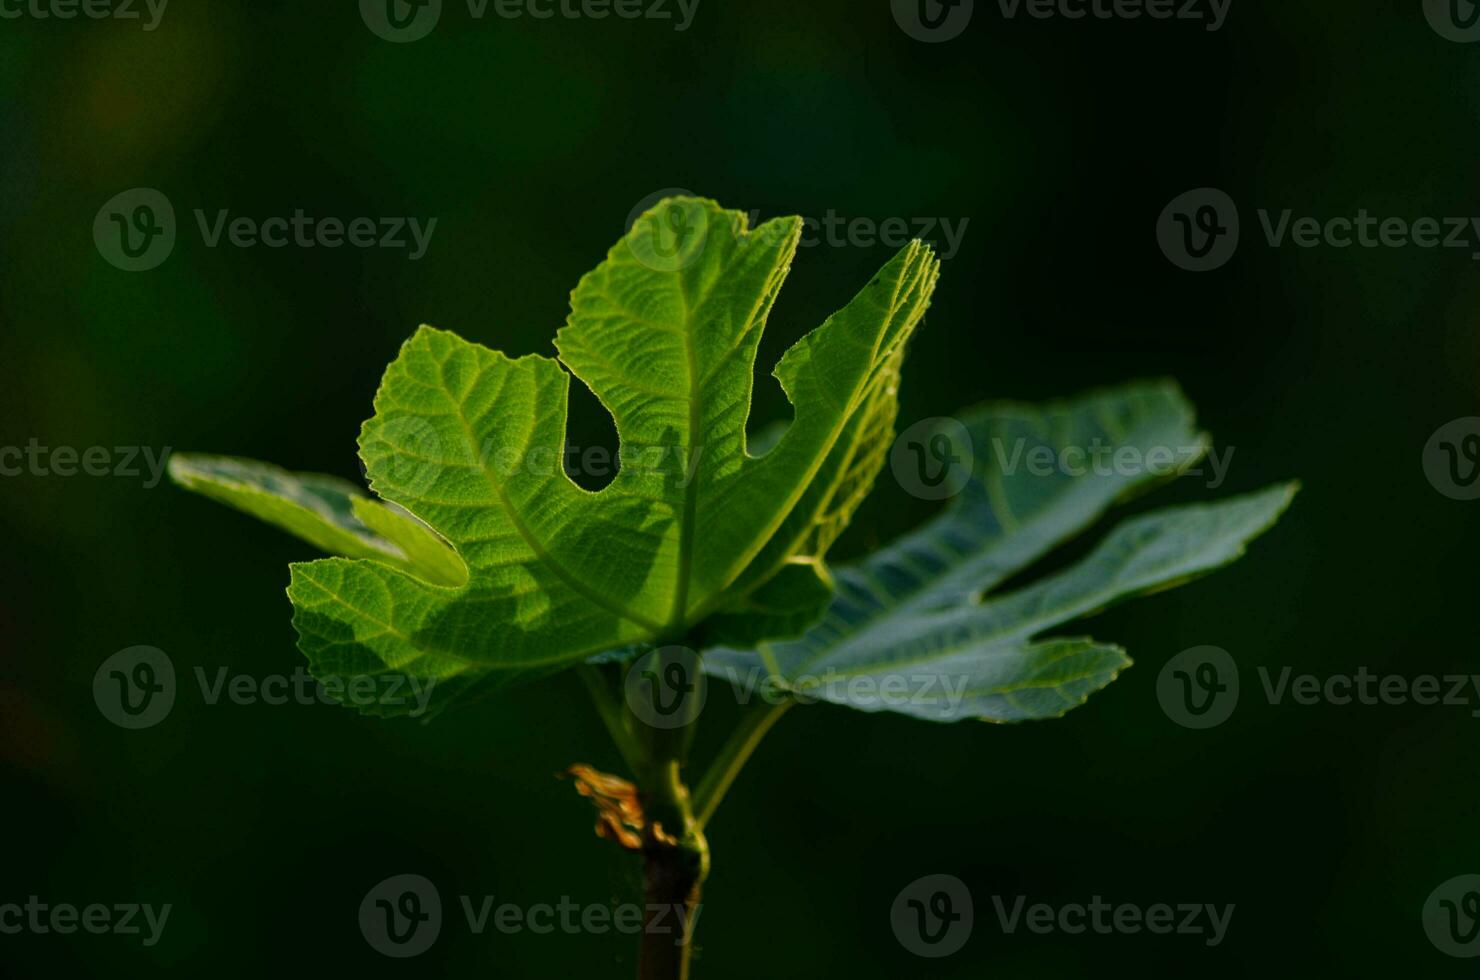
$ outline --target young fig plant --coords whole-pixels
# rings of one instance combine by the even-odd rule
[[[344,692],[359,678],[400,680],[352,706],[379,716],[417,714],[428,699],[391,695],[392,690],[430,691],[430,712],[505,685],[569,669],[578,671],[632,778],[572,765],[576,787],[598,807],[598,833],[643,857],[647,915],[691,923],[710,864],[705,826],[762,737],[791,705],[822,701],[927,720],[1012,722],[1060,716],[1112,681],[1130,662],[1121,647],[1055,631],[1123,599],[1180,584],[1235,560],[1290,504],[1293,483],[1217,503],[1157,510],[1119,525],[1082,559],[1037,581],[998,587],[1095,523],[1115,504],[1191,465],[1208,445],[1174,384],[1136,384],[1050,405],[990,404],[966,410],[912,446],[920,458],[953,467],[945,510],[913,533],[855,564],[830,570],[825,557],[890,457],[903,352],[930,303],[940,266],[927,244],[905,246],[849,303],[785,352],[773,372],[794,409],[789,423],[747,436],[758,341],[797,250],[802,220],[782,217],[757,226],[705,199],[669,198],[644,214],[572,293],[570,315],[555,340],[558,357],[511,357],[426,326],[415,332],[386,371],[358,444],[373,497],[348,482],[235,458],[177,454],[170,462],[174,481],[293,533],[333,557],[291,565],[289,592],[300,647],[316,677]],[[572,374],[589,388],[613,418],[620,444],[616,477],[595,493],[578,486],[565,470],[567,404]],[[744,690],[747,711],[699,780],[688,779],[695,698],[707,677]],[[644,928],[638,955],[639,978],[688,977],[693,929],[675,939],[667,928]],[[1007,465],[1011,459],[1084,460],[1088,453],[1147,465]]]

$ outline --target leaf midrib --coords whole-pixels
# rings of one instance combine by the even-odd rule
[[[827,447],[819,453],[797,483],[790,498],[777,511],[772,523],[758,539],[756,543],[730,571],[729,581],[733,582],[778,531],[815,478],[833,447],[866,394],[875,377],[880,360],[880,348],[896,317],[904,313],[905,308],[900,296],[908,296],[916,281],[907,275],[913,266],[906,262],[887,305],[889,312],[872,344],[870,356],[875,365],[850,395],[849,400],[827,440]],[[706,598],[694,618],[697,622],[708,614],[725,593],[722,587]],[[924,275],[928,270],[928,261],[926,267],[917,271],[916,275]],[[911,263],[919,256],[911,255]],[[928,290],[923,295],[928,298]]]
[[[683,343],[689,384],[688,411],[688,458],[683,462],[694,469],[684,488],[684,499],[679,531],[678,580],[668,630],[676,632],[683,629],[688,595],[692,574],[694,524],[696,520],[700,468],[692,457],[696,435],[703,414],[700,407],[699,373],[693,339],[694,326],[693,315],[686,293],[683,274],[681,269],[677,278],[677,296],[683,307]],[[751,323],[748,319],[743,335],[749,331]],[[716,368],[728,358],[727,354],[717,363]],[[699,301],[702,308],[704,297]]]
[[[789,240],[777,254],[778,258],[769,269],[765,286],[750,309],[737,341],[718,358],[710,371],[701,378],[693,344],[694,332],[693,312],[703,307],[723,277],[717,277],[695,304],[691,304],[686,293],[683,269],[677,277],[678,297],[683,305],[686,329],[682,331],[689,382],[689,457],[686,462],[694,470],[686,485],[680,528],[678,582],[668,630],[676,633],[683,631],[690,623],[687,607],[692,578],[693,540],[697,518],[698,488],[701,477],[701,466],[693,457],[693,442],[702,418],[701,393],[711,379],[740,349],[751,332],[765,325],[758,322],[768,301],[773,302],[790,267],[800,232],[799,224],[789,234]],[[742,248],[745,239],[759,232],[758,228],[741,232],[737,237]],[[775,532],[779,523],[762,537],[762,546]],[[753,400],[753,365],[750,396]],[[693,617],[693,622],[702,619],[702,613]],[[807,481],[815,475],[815,467]],[[715,597],[708,596],[706,603]]]

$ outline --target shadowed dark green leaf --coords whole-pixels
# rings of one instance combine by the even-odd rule
[[[961,419],[972,440],[973,477],[943,515],[857,566],[835,570],[838,593],[822,622],[798,640],[705,651],[705,670],[747,687],[767,686],[866,710],[892,710],[930,720],[1017,721],[1061,715],[1111,681],[1130,662],[1121,649],[1086,639],[1043,638],[1043,634],[1123,599],[1185,582],[1238,558],[1247,542],[1269,528],[1292,500],[1294,486],[1283,486],[1217,504],[1169,509],[1134,519],[1114,530],[1088,557],[1060,573],[1002,595],[987,597],[991,590],[1082,531],[1116,502],[1193,464],[1207,447],[1187,405],[1173,385],[1135,385],[1048,407],[994,404]],[[1028,460],[1052,457],[1054,466],[1035,470]]]

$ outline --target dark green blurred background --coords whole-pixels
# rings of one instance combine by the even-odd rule
[[[355,439],[382,370],[417,323],[428,322],[513,354],[548,353],[571,287],[620,234],[633,206],[660,188],[683,187],[760,214],[970,219],[905,369],[903,424],[991,397],[1046,398],[1141,376],[1177,376],[1220,445],[1236,447],[1225,494],[1299,476],[1307,487],[1292,513],[1237,566],[1191,587],[1111,610],[1089,628],[1128,647],[1138,666],[1065,720],[1014,727],[939,726],[821,706],[793,711],[766,742],[713,825],[699,977],[984,977],[1469,975],[1425,938],[1420,912],[1438,884],[1480,867],[1471,708],[1271,706],[1259,696],[1255,665],[1315,672],[1456,673],[1474,669],[1475,505],[1444,498],[1425,480],[1420,453],[1436,427],[1480,408],[1477,268],[1467,249],[1267,248],[1254,208],[1318,215],[1476,215],[1480,47],[1448,42],[1428,27],[1420,0],[1363,4],[1234,3],[1221,32],[1179,21],[1007,18],[987,0],[959,39],[921,44],[896,26],[887,0],[703,0],[688,31],[662,20],[476,20],[455,0],[425,40],[392,45],[368,31],[353,3],[172,2],[160,23],[0,18],[0,445],[143,446],[234,453],[357,478]],[[374,721],[332,706],[210,706],[186,693],[163,725],[124,732],[98,714],[90,683],[104,657],[135,643],[162,647],[193,691],[193,668],[287,674],[300,664],[284,593],[288,563],[314,554],[289,537],[167,485],[125,478],[0,478],[0,758],[6,831],[0,901],[174,903],[159,945],[116,936],[0,936],[10,976],[246,976],[314,970],[485,977],[628,976],[634,943],[624,936],[473,936],[454,922],[419,961],[384,960],[361,939],[355,913],[368,887],[395,872],[424,873],[442,890],[519,903],[633,901],[637,869],[591,833],[592,810],[552,774],[577,761],[619,768],[605,735],[569,674],[422,724]],[[1001,935],[988,895],[1037,900],[1236,903],[1228,941],[1210,950],[1197,937]],[[193,209],[250,215],[438,217],[426,257],[379,249],[205,248]],[[762,348],[762,368],[863,284],[890,249],[816,247],[802,251]],[[1245,668],[1245,699],[1231,722],[1205,733],[1178,728],[1158,708],[1154,682],[1168,657],[1200,643],[1226,647]],[[1245,242],[1227,267],[1200,276],[1179,271],[1158,250],[1153,225],[1172,196],[1203,185],[1225,189],[1242,208]],[[890,902],[914,878],[956,874],[977,894],[976,935],[948,960],[916,960],[890,933]],[[102,260],[91,227],[105,200],[136,186],[162,190],[180,216],[180,243],[160,269],[130,275]],[[886,476],[841,548],[857,554],[930,513]],[[701,752],[735,714],[728,698],[712,697]],[[576,435],[602,432],[595,401],[577,401]],[[1182,480],[1159,503],[1210,497],[1198,481]],[[756,414],[783,410],[768,380]]]

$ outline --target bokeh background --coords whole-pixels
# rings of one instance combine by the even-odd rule
[[[970,219],[905,369],[904,423],[994,397],[1040,399],[1143,376],[1178,377],[1220,445],[1236,447],[1224,494],[1298,476],[1306,489],[1285,521],[1230,571],[1097,617],[1092,633],[1127,645],[1138,666],[1065,720],[1014,727],[938,726],[820,706],[792,712],[765,743],[710,830],[715,862],[701,927],[699,977],[963,977],[1465,975],[1424,936],[1422,905],[1439,883],[1480,869],[1474,707],[1270,706],[1253,669],[1416,674],[1474,672],[1475,507],[1435,492],[1420,463],[1431,432],[1480,408],[1480,281],[1470,249],[1268,248],[1255,208],[1319,215],[1476,216],[1480,49],[1438,37],[1417,0],[1359,4],[1233,3],[1222,31],[1182,21],[1008,18],[984,1],[960,38],[926,45],[898,28],[887,0],[703,0],[687,31],[666,20],[474,19],[453,1],[430,37],[394,45],[368,31],[353,3],[174,1],[159,24],[33,17],[0,22],[0,445],[142,446],[232,453],[357,478],[354,440],[384,365],[423,321],[511,353],[548,353],[571,287],[621,233],[633,206],[659,189],[679,186],[768,215]],[[206,705],[193,691],[193,669],[282,675],[299,665],[284,592],[288,562],[313,557],[303,544],[235,513],[146,478],[0,478],[0,769],[5,832],[0,901],[173,903],[160,944],[113,936],[0,936],[9,975],[258,977],[267,972],[522,977],[629,975],[634,948],[623,935],[469,935],[456,910],[436,947],[410,963],[380,958],[360,937],[355,912],[368,887],[396,872],[428,875],[451,906],[460,893],[518,903],[634,901],[637,869],[591,833],[592,810],[553,775],[574,761],[619,766],[576,680],[560,676],[423,724],[373,721],[336,707]],[[989,895],[1047,901],[1235,903],[1228,940],[1211,950],[1196,937],[1002,935]],[[436,216],[429,252],[204,247],[192,211],[239,215]],[[853,246],[804,249],[771,321],[761,367],[850,296],[891,250]],[[1232,721],[1204,733],[1172,725],[1156,703],[1156,675],[1168,657],[1201,643],[1227,648],[1245,669],[1245,697]],[[168,651],[187,686],[170,718],[145,732],[113,727],[92,703],[92,674],[108,654],[139,643]],[[1159,251],[1153,226],[1172,196],[1203,185],[1224,189],[1242,208],[1245,240],[1228,266],[1202,275],[1179,271]],[[974,939],[950,960],[916,960],[890,933],[890,902],[911,880],[941,872],[966,880],[978,899]],[[180,217],[180,242],[159,269],[130,275],[99,256],[91,226],[105,200],[136,186],[166,193]],[[839,554],[876,546],[931,512],[885,476]],[[705,714],[701,754],[732,718],[734,705],[716,696]],[[577,401],[575,438],[603,436],[595,401]],[[1210,490],[1184,479],[1156,501],[1203,500]],[[782,411],[768,381],[757,417]]]

